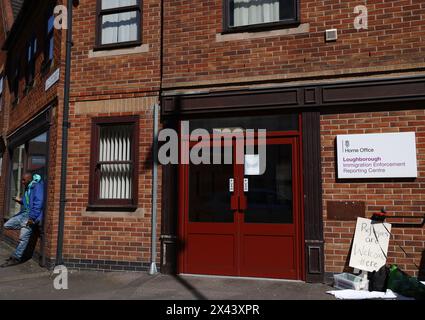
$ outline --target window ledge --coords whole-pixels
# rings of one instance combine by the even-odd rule
[[[308,33],[310,30],[310,24],[308,23],[298,25],[300,26],[293,28],[287,28],[283,29],[266,31],[258,32],[242,32],[236,33],[220,34],[222,33],[216,34],[216,42],[234,41],[243,40],[247,40],[261,38],[281,36],[299,34]]]
[[[149,52],[149,44],[144,44],[139,46],[131,48],[126,48],[116,49],[93,51],[95,50],[90,50],[88,56],[90,58],[110,57],[111,56],[125,55],[134,54],[145,53]]]
[[[132,212],[136,211],[137,207],[136,205],[98,205],[91,204],[87,206],[87,210],[92,211],[117,211],[128,212]]]
[[[131,212],[127,210],[122,209],[122,211],[116,210],[118,211],[109,211],[93,210],[92,206],[87,208],[87,209],[83,210],[82,215],[84,217],[116,217],[137,218],[143,218],[145,215],[145,209],[143,208],[136,208],[138,209]]]

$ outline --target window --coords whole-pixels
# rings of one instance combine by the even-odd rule
[[[20,69],[19,62],[17,62],[12,72],[11,91],[13,97],[12,98],[12,104],[15,106],[19,101],[19,95]]]
[[[10,197],[14,197],[18,196],[21,197],[23,193],[22,188],[21,180],[24,173],[25,149],[25,145],[21,145],[13,150],[12,157],[12,165],[10,179]],[[9,213],[4,217],[9,218],[18,213],[20,209],[20,205],[11,199],[10,198]]]
[[[27,54],[25,75],[26,79],[26,86],[27,90],[28,88],[32,87],[34,81],[35,71],[35,63],[37,48],[37,41],[36,37],[33,37],[30,41],[27,46]]]
[[[97,34],[97,48],[106,48],[118,46],[127,46],[136,45],[141,42],[140,28],[141,24],[141,9],[140,0],[98,0],[98,12],[97,23],[98,27]]]
[[[4,79],[4,75],[2,74],[0,74],[0,111],[2,110],[3,98],[3,93]]]
[[[275,26],[287,24],[293,24],[298,22],[298,0],[225,0],[226,4],[225,26],[225,30],[229,31],[249,28],[257,28]]]
[[[47,157],[48,147],[47,132],[42,134],[13,149],[11,155],[11,171],[9,185],[10,194],[9,195],[9,211],[5,218],[9,218],[19,212],[20,208],[19,204],[11,199],[16,196],[23,197],[23,188],[21,180],[24,173],[28,171],[34,174],[39,174],[45,181],[47,174]],[[36,165],[33,164],[33,158],[39,159]]]
[[[129,209],[136,209],[137,203],[137,157],[138,117],[126,117],[122,118],[107,119],[103,118],[95,119],[93,123],[91,180],[90,201],[89,207],[99,208],[103,210],[117,208],[122,209],[125,207]]]
[[[49,63],[53,60],[54,54],[54,21],[55,17],[54,17],[53,13],[51,13],[47,21],[47,28],[46,41],[44,57],[44,64],[48,64]]]

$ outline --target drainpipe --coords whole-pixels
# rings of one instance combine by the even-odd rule
[[[68,16],[67,21],[66,53],[64,89],[64,104],[63,113],[62,136],[61,171],[60,198],[58,233],[56,259],[55,266],[63,265],[63,247],[65,214],[66,194],[67,161],[68,153],[68,130],[70,126],[69,119],[70,82],[71,62],[72,34],[72,17],[73,1],[69,0],[67,2],[67,11]]]
[[[158,273],[156,263],[156,257],[157,253],[156,248],[157,230],[157,187],[158,173],[157,175],[158,167],[158,129],[159,107],[157,103],[155,103],[154,108],[154,118],[153,147],[153,168],[152,191],[152,219],[151,226],[152,230],[151,235],[151,263],[149,273],[150,275],[154,275]]]

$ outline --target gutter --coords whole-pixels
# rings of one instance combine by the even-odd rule
[[[63,249],[64,231],[66,196],[67,161],[68,155],[68,131],[70,126],[69,119],[70,82],[71,66],[71,51],[73,43],[72,42],[72,19],[73,1],[69,0],[67,2],[68,25],[66,41],[66,54],[65,69],[64,92],[64,107],[63,112],[62,135],[61,171],[60,196],[60,205],[59,212],[58,233],[56,259],[55,266],[63,265]]]

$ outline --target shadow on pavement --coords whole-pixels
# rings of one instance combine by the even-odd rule
[[[207,300],[209,299],[205,296],[194,287],[191,284],[181,277],[177,275],[173,275],[173,278],[179,282],[182,285],[195,297],[199,300]]]

